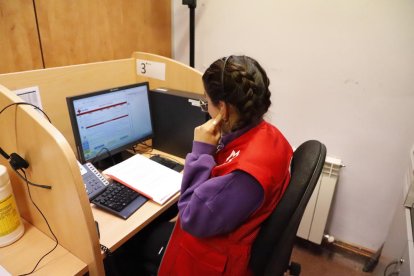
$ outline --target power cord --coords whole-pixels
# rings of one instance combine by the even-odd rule
[[[19,276],[23,276],[32,274],[36,269],[42,260],[53,251],[56,249],[59,243],[57,238],[53,231],[52,230],[50,225],[48,221],[43,213],[34,201],[31,195],[31,193],[29,185],[30,183],[28,179],[27,178],[26,173],[24,169],[20,169],[23,173],[23,178],[26,182],[27,189],[29,196],[30,199],[32,203],[38,211],[43,218],[47,225],[50,232],[54,238],[56,243],[52,249],[41,257],[38,261],[33,269],[28,273],[17,275]]]

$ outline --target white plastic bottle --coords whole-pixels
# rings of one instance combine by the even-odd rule
[[[24,231],[24,227],[19,213],[16,205],[15,200],[11,186],[10,180],[5,166],[0,165],[0,247],[6,246],[16,241],[23,235]]]

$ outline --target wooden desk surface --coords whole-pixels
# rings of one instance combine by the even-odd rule
[[[0,248],[0,265],[4,267],[11,275],[15,275],[29,273],[34,267],[40,258],[54,247],[55,242],[32,225],[24,221],[25,232],[21,238],[12,244]],[[59,244],[56,249],[42,260],[35,271],[32,275],[83,275],[88,271],[87,264],[84,263],[61,246]]]
[[[100,243],[113,251],[120,247],[124,243],[138,232],[161,214],[169,207],[178,200],[179,195],[178,193],[162,206],[152,201],[148,201],[126,220],[115,216],[92,205],[92,209],[95,220],[98,222],[100,234]]]
[[[132,215],[126,220],[115,216],[98,208],[91,204],[94,218],[99,223],[100,243],[112,251],[116,250],[118,248],[124,243],[175,203],[178,201],[179,193],[176,193],[169,201],[162,205],[161,205],[149,200]],[[162,156],[170,157],[179,162],[185,163],[183,159],[155,150],[150,151],[142,154],[148,156],[152,154],[159,154]]]

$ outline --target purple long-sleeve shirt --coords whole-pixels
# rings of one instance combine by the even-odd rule
[[[181,226],[184,230],[197,237],[208,237],[228,233],[242,224],[261,204],[264,198],[264,192],[262,187],[258,181],[251,175],[242,171],[235,171],[226,175],[210,178],[211,171],[216,165],[214,158],[214,154],[216,150],[216,146],[200,142],[193,141],[193,145],[192,152],[187,155],[181,189],[181,194],[178,204]],[[255,125],[253,125],[223,136],[221,140],[223,146],[241,135]]]

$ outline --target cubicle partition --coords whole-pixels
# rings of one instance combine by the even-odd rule
[[[48,236],[51,240],[55,239],[49,230],[45,220],[32,202],[33,200],[45,217],[58,240],[61,250],[57,252],[59,258],[66,254],[71,254],[85,264],[92,275],[103,275],[103,268],[98,239],[92,213],[76,161],[75,155],[64,137],[43,115],[30,106],[12,105],[1,113],[0,118],[0,146],[8,154],[17,153],[29,163],[29,167],[25,170],[28,180],[37,184],[50,185],[52,189],[47,189],[28,185],[18,177],[6,160],[1,156],[1,163],[7,166],[19,210],[23,219]],[[7,255],[15,246],[19,246],[19,241],[0,250],[0,265],[4,266],[15,275],[29,272],[35,265],[37,261],[53,247],[53,242],[42,252],[38,252],[28,260],[19,255],[13,257]],[[0,85],[0,108],[22,101],[6,88]],[[22,241],[24,250],[30,252],[31,247],[36,246],[38,239],[28,240],[23,234]],[[3,264],[4,258],[9,258],[15,262]],[[25,225],[26,231],[30,230],[29,225]]]
[[[137,81],[149,81],[151,89],[162,87],[174,90],[179,90],[204,95],[204,90],[201,78],[201,72],[182,63],[176,61],[172,59],[148,53],[139,52],[135,52],[132,54],[136,67]]]
[[[166,87],[177,90],[188,91],[199,94],[204,94],[200,72],[186,65],[168,58],[152,54],[139,52],[134,52],[131,58],[125,59],[77,65],[36,70],[5,74],[0,74],[0,84],[11,90],[15,90],[30,87],[38,87],[40,93],[43,109],[51,119],[53,124],[64,136],[68,141],[72,148],[76,153],[74,140],[66,102],[66,97],[134,83],[144,81],[148,81],[151,89],[159,87]],[[141,74],[142,68],[139,62],[146,62],[146,72]],[[152,70],[156,67],[157,73],[153,74],[151,71],[151,63],[153,67]]]
[[[69,142],[72,148],[75,149],[75,144],[72,132],[66,101],[66,97],[118,86],[124,85],[136,82],[135,63],[133,58],[126,59],[69,66],[13,73],[5,74],[0,75],[0,84],[11,90],[15,90],[30,87],[38,87],[43,109],[51,119],[52,123],[64,136]]]
[[[30,87],[38,87],[44,112],[50,117],[51,123],[39,112],[29,105],[10,106],[0,116],[0,146],[8,153],[16,152],[28,161],[30,165],[26,172],[29,180],[36,183],[53,186],[51,190],[29,186],[32,198],[43,212],[59,241],[58,253],[51,254],[41,263],[39,275],[49,274],[61,270],[73,274],[83,275],[87,270],[90,275],[104,275],[104,269],[94,217],[100,219],[101,214],[93,212],[89,203],[76,161],[74,140],[65,97],[148,80],[151,89],[163,87],[203,94],[203,88],[201,80],[201,73],[183,64],[167,58],[147,53],[135,52],[130,59],[126,59],[21,72],[0,75],[0,111],[4,106],[23,101],[12,92],[15,90]],[[1,158],[0,163],[7,166],[12,181],[12,185],[21,214],[25,221],[25,226],[30,232],[39,230],[48,237],[47,243],[53,245],[53,238],[45,222],[31,201],[26,183],[16,175],[5,159]],[[14,274],[26,273],[31,263],[22,268],[20,258],[24,256],[26,247],[36,248],[36,241],[27,241],[28,231],[20,240],[9,246],[0,249],[0,265]],[[137,228],[112,243],[118,247],[121,240],[126,238],[144,226],[134,226],[135,220],[117,221],[115,222],[121,229],[125,226]],[[148,220],[143,225],[160,213],[160,207],[150,202],[144,209],[149,211]],[[37,260],[35,255],[29,257]],[[147,66],[144,71],[142,65]]]

